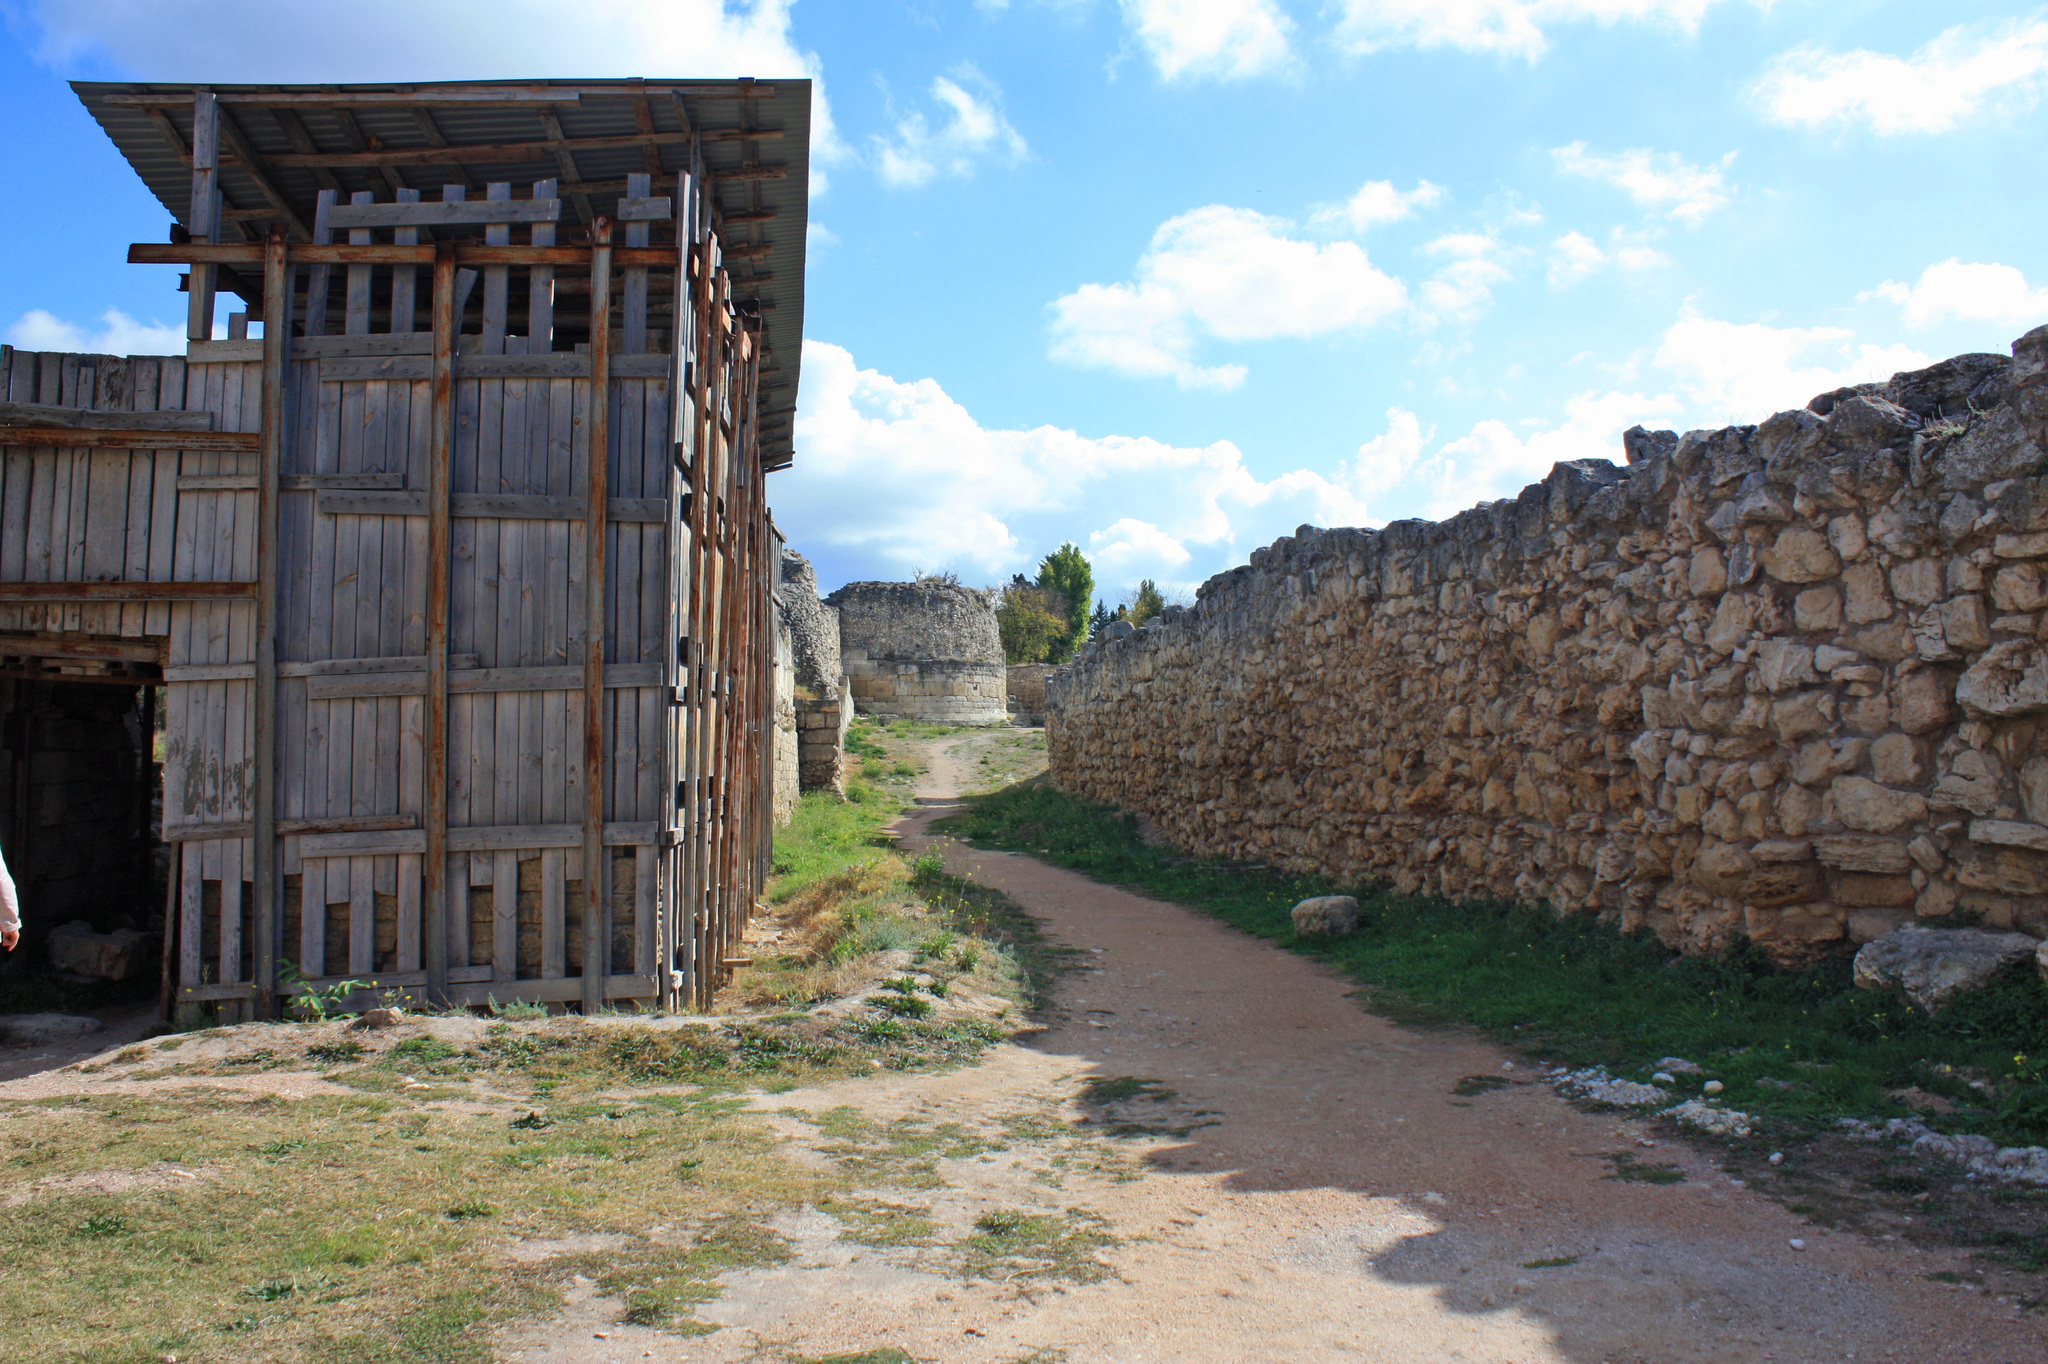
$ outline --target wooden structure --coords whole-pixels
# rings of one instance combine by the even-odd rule
[[[168,245],[131,247],[130,261],[187,266],[192,340],[183,358],[7,354],[0,369],[0,647],[15,669],[162,669],[167,731],[163,837],[179,846],[171,888],[176,1000],[265,1017],[297,982],[377,978],[454,1004],[498,999],[685,1007],[705,1002],[751,909],[768,861],[774,539],[763,474],[787,464],[800,348],[808,83],[612,81],[312,88],[79,84],[79,96],[179,222]],[[215,340],[215,294],[247,302]]]

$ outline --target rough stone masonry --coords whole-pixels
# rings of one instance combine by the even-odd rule
[[[1504,897],[1604,915],[1695,952],[1745,933],[1781,961],[1803,960],[1913,921],[1967,913],[1990,926],[2048,935],[2048,326],[2014,343],[2013,356],[1967,355],[1881,383],[1834,391],[1756,425],[1687,433],[1629,431],[1626,468],[1591,460],[1558,465],[1544,482],[1441,523],[1398,521],[1380,530],[1299,530],[1201,587],[1197,603],[1123,639],[1095,644],[1047,684],[1051,776],[1060,789],[1142,813],[1181,848],[1452,897]]]

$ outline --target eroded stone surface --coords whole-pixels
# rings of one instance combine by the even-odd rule
[[[2048,818],[2048,487],[2048,365],[1969,355],[1882,383],[1841,390],[1751,428],[1625,435],[1630,464],[1560,463],[1543,482],[1440,523],[1401,520],[1378,530],[1301,528],[1201,587],[1197,605],[1097,643],[1046,680],[1052,781],[1063,790],[1149,816],[1178,849],[1449,897],[1539,901],[1651,930],[1682,950],[1706,950],[1743,935],[1787,963],[1839,951],[1908,921],[1968,912],[1988,925],[2048,938],[2048,843],[2019,828]],[[1970,822],[1993,822],[2008,835],[1973,843]],[[2048,357],[2048,340],[2029,335],[2015,350]]]
[[[1855,955],[1854,983],[1866,989],[1898,989],[1915,1003],[1931,1010],[1941,1008],[1965,992],[1985,986],[2014,966],[2035,957],[2038,943],[2026,934],[1989,932],[1973,929],[1931,929],[1909,925],[1864,945]]]

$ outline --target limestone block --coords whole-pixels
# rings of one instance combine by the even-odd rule
[[[1903,875],[1910,869],[1906,845],[1895,839],[1864,835],[1833,835],[1814,839],[1814,854],[1822,863],[1841,871]]]
[[[1841,570],[1841,561],[1822,532],[1808,527],[1794,525],[1781,529],[1759,558],[1764,571],[1781,582],[1800,584],[1818,582],[1835,577]]]
[[[1862,777],[1850,775],[1834,778],[1830,788],[1836,817],[1850,829],[1872,832],[1888,833],[1925,819],[1928,802],[1916,793],[1893,790]]]
[[[1846,907],[1898,907],[1913,905],[1918,893],[1908,877],[1851,872],[1836,876],[1833,897],[1835,902]]]
[[[2038,565],[2029,562],[2003,566],[1993,578],[1991,593],[1993,603],[1999,610],[2007,612],[2034,612],[2048,604],[2048,587],[2044,587],[2041,571]]]
[[[1937,669],[1923,669],[1900,678],[1894,685],[1892,692],[1894,722],[1908,734],[1924,734],[1946,725],[1952,714],[1951,697],[1955,691],[1950,674]]]
[[[1840,628],[1842,621],[1842,598],[1840,590],[1834,584],[1811,588],[1798,594],[1794,602],[1794,618],[1797,628],[1803,631],[1834,631]]]
[[[114,981],[125,981],[147,973],[156,966],[149,949],[154,942],[152,936],[137,930],[125,929],[109,934],[96,933],[86,921],[72,921],[51,930],[45,943],[51,968],[59,972]]]
[[[1919,745],[1908,734],[1890,733],[1877,738],[1871,745],[1870,754],[1873,775],[1880,783],[1897,786],[1912,785],[1920,779],[1922,770],[1919,758]]]
[[[1970,714],[1985,717],[2006,717],[2038,713],[2048,709],[2048,656],[2032,641],[2010,641],[1991,646],[1964,674],[1956,686],[1955,698]]]
[[[1966,750],[1955,755],[1948,770],[1942,774],[1930,799],[1935,808],[1967,811],[1976,816],[1989,816],[1999,805],[2005,786],[2005,772],[2002,764],[1992,755],[1976,750]]]
[[[2022,933],[1989,933],[1970,929],[1938,930],[1909,925],[1865,945],[1856,954],[1853,979],[1860,988],[1879,990],[1896,989],[1928,1011],[1938,1010],[1965,993],[1984,987],[2015,967],[2033,960],[2039,949],[2034,939]]]
[[[1355,897],[1335,895],[1308,898],[1297,903],[1290,912],[1295,933],[1305,936],[1313,935],[1340,936],[1350,933],[1356,928],[1359,920],[1359,906]]]
[[[1874,562],[1852,564],[1842,575],[1842,583],[1846,596],[1846,617],[1851,624],[1865,624],[1883,620],[1891,616],[1893,607],[1885,586],[1883,570]]]

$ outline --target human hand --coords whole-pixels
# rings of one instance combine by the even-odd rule
[[[8,930],[0,931],[0,947],[11,952],[18,943],[20,935],[18,930]]]

